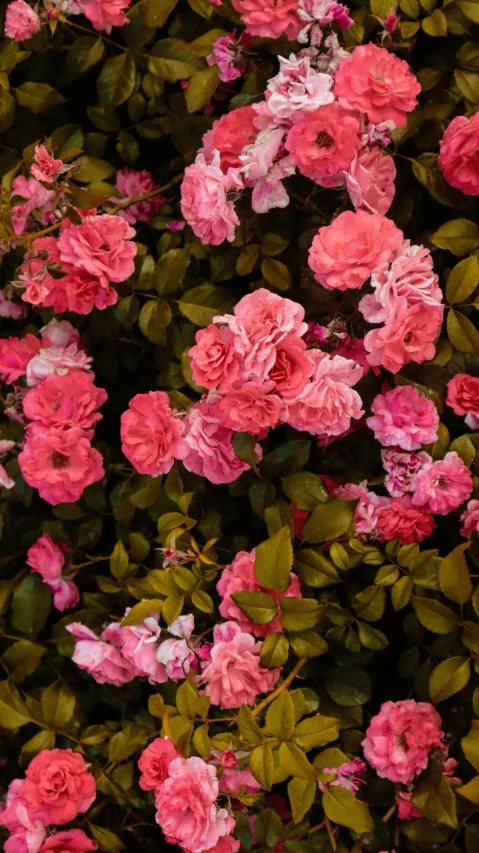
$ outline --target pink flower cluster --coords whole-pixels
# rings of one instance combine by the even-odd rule
[[[388,144],[391,130],[406,123],[406,114],[414,108],[420,87],[405,61],[399,59],[385,49],[371,44],[356,47],[351,54],[341,53],[331,34],[324,43],[336,57],[320,54],[315,46],[287,58],[279,56],[280,70],[268,83],[264,101],[235,110],[221,117],[205,135],[195,163],[187,168],[182,186],[182,212],[187,222],[203,243],[219,244],[226,239],[232,241],[239,221],[234,206],[235,193],[252,187],[252,209],[259,213],[289,205],[289,196],[282,182],[296,170],[325,187],[347,187],[355,210],[377,215],[378,220],[369,222],[369,270],[360,271],[356,284],[345,284],[341,287],[359,286],[370,276],[371,269],[389,259],[402,242],[392,235],[400,233],[391,222],[382,219],[393,199],[396,170],[392,158],[382,153],[378,143]],[[346,8],[329,0],[299,0],[299,4],[288,2],[234,0],[251,34],[277,36],[282,30],[296,39],[299,23],[308,22],[300,29],[306,40],[319,27],[336,20],[342,25],[351,25]],[[235,67],[234,41],[228,35],[217,42],[218,57],[213,53],[208,61],[220,63],[222,79],[234,79],[240,71]],[[363,247],[355,245],[354,237],[346,242],[356,259],[358,247],[362,258]],[[380,244],[376,253],[373,247],[377,239]]]
[[[79,591],[72,577],[72,571],[69,565],[65,563],[65,555],[68,549],[65,545],[55,543],[48,534],[44,534],[28,549],[26,561],[33,571],[39,574],[52,593],[54,607],[61,611],[76,606],[79,601]]]
[[[54,749],[41,751],[30,763],[23,779],[14,779],[9,786],[5,802],[0,805],[0,822],[11,834],[5,844],[5,853],[46,853],[50,851],[74,853],[88,853],[97,849],[97,842],[89,839],[81,829],[63,830],[49,835],[47,827],[63,826],[88,810],[96,797],[96,783],[82,755],[69,749]]]
[[[67,13],[73,15],[84,14],[91,22],[96,30],[103,30],[109,35],[113,26],[123,26],[130,23],[123,10],[129,7],[131,0],[62,0],[52,3],[47,3],[39,13],[38,8],[34,9],[24,0],[14,0],[7,6],[5,22],[5,35],[16,41],[22,41],[32,38],[40,29],[42,25],[58,18],[60,14]]]
[[[220,82],[230,82],[242,76],[245,70],[245,58],[243,49],[251,44],[252,38],[244,31],[237,40],[235,38],[236,32],[234,29],[232,32],[215,40],[213,44],[212,53],[205,58],[209,66],[217,65]]]
[[[116,205],[150,193],[158,189],[154,182],[151,172],[144,170],[139,171],[125,166],[116,173],[116,188],[121,194],[120,198],[112,198],[111,201]],[[157,195],[132,205],[118,212],[118,216],[124,219],[129,225],[133,225],[137,222],[146,222],[153,218],[166,200],[163,196]]]
[[[335,778],[333,780],[324,782],[320,781],[318,783],[319,790],[323,792],[329,787],[334,786],[339,786],[355,793],[359,790],[360,786],[366,782],[364,778],[366,770],[366,765],[360,758],[356,757],[350,762],[343,763],[338,768],[327,767],[323,768],[321,772],[327,774],[334,774]]]

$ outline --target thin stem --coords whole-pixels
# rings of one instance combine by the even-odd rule
[[[279,687],[275,690],[252,711],[253,716],[257,716],[259,712],[269,705],[277,696],[284,692],[298,674],[306,662],[308,658],[301,658],[290,673]]]
[[[326,815],[325,820],[325,825],[330,841],[333,851],[336,851],[337,847],[337,845],[329,818]]]
[[[123,46],[108,38],[102,34],[95,33],[95,32],[89,29],[70,20],[65,20],[61,21],[68,26],[74,28],[87,34],[91,36],[96,37],[105,42],[123,51],[127,51],[129,49],[125,46]]]
[[[183,173],[180,173],[173,178],[169,183],[161,187],[158,187],[151,191],[137,198],[127,200],[114,206],[107,211],[109,215],[112,215],[119,211],[156,196],[172,187],[183,178]]]

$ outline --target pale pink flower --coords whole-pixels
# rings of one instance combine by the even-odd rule
[[[154,182],[151,172],[144,170],[139,171],[128,167],[124,167],[117,172],[116,179],[116,186],[122,197],[109,199],[115,204],[119,204],[146,194],[158,188]],[[137,222],[146,222],[155,216],[166,199],[160,194],[144,201],[131,205],[125,209],[118,212],[118,215],[131,225]]]
[[[270,209],[287,207],[290,201],[289,196],[282,182],[284,178],[291,176],[295,172],[295,168],[289,156],[285,156],[280,160],[272,165],[267,174],[263,177],[258,179],[253,188],[251,199],[251,205],[253,210],[257,213],[267,213]]]
[[[152,391],[146,394],[137,394],[130,401],[128,410],[121,415],[121,436],[123,453],[139,473],[155,476],[169,472],[175,459],[184,459],[188,449],[183,437],[185,426],[183,421],[170,406],[168,395],[161,391]]]
[[[26,371],[28,387],[34,386],[43,381],[49,376],[56,375],[62,376],[75,369],[85,371],[90,370],[92,359],[83,349],[79,349],[76,343],[72,343],[67,346],[45,346],[29,361]]]
[[[254,36],[258,36],[270,38],[279,38],[284,32],[289,40],[294,40],[300,31],[300,22],[297,14],[298,0],[233,0],[233,7],[240,13],[242,20],[246,27],[247,32]]]
[[[198,154],[194,164],[185,169],[183,181],[181,187],[181,210],[186,221],[191,227],[196,236],[205,244],[220,245],[225,239],[232,243],[234,239],[236,226],[240,223],[235,211],[233,202],[227,199],[227,192],[237,185],[230,173],[225,176],[220,167],[220,153],[215,150],[211,164],[207,163],[203,154]]]
[[[79,668],[87,671],[99,685],[106,683],[119,687],[133,679],[137,674],[134,666],[124,658],[116,644],[110,641],[110,634],[116,639],[118,635],[117,626],[114,622],[114,632],[105,629],[100,638],[90,629],[80,623],[76,622],[64,627],[75,637],[75,650],[72,657],[73,662],[77,664]]]
[[[33,177],[27,179],[23,176],[19,175],[12,181],[12,197],[19,196],[28,200],[17,205],[14,205],[12,211],[12,224],[16,234],[21,234],[28,229],[30,215],[35,210],[41,214],[45,214],[51,212],[54,206],[56,196],[54,191],[47,189]],[[14,0],[14,3],[10,4],[12,6],[17,2],[28,8],[27,4],[20,0]]]
[[[370,406],[374,416],[367,419],[367,426],[374,431],[375,437],[384,447],[398,446],[407,451],[419,449],[422,445],[433,444],[437,439],[437,430],[439,423],[439,415],[433,402],[419,392],[416,387],[408,385],[396,387],[376,396]]]
[[[48,183],[52,183],[55,177],[61,169],[63,165],[62,159],[55,159],[51,152],[43,145],[36,145],[34,155],[34,161],[30,170],[32,175],[39,181],[43,181]]]
[[[41,341],[32,334],[27,334],[24,338],[20,339],[15,337],[4,338],[0,339],[0,375],[3,381],[8,384],[12,384],[20,377],[25,375],[29,363],[39,351],[41,347]]]
[[[312,350],[307,353],[314,369],[311,380],[299,394],[291,400],[286,400],[287,407],[283,415],[284,420],[296,429],[309,432],[314,435],[340,436],[350,428],[352,419],[358,420],[364,413],[360,396],[352,388],[363,375],[361,367],[351,360],[336,355],[332,356],[317,350]]]
[[[0,289],[0,317],[18,320],[24,318],[27,312],[27,308],[19,303],[14,301],[13,297],[15,292],[13,287],[11,284],[7,284],[3,289]]]
[[[367,333],[363,342],[368,353],[368,363],[373,366],[383,366],[392,373],[396,373],[406,364],[413,362],[420,364],[433,358],[435,354],[435,340],[442,325],[444,309],[442,305],[426,305],[421,301],[411,306],[406,297],[399,297],[391,307],[385,325]]]
[[[471,537],[473,531],[479,531],[479,500],[475,499],[469,501],[465,510],[460,517],[460,520],[463,524],[460,533],[467,538]]]
[[[367,730],[365,739],[362,743],[365,757],[381,778],[385,778],[394,783],[410,784],[416,775],[422,772],[427,766],[431,750],[443,747],[444,734],[441,729],[441,718],[431,704],[410,699],[396,702],[388,701],[382,705],[379,713],[373,717]]]
[[[333,83],[332,75],[317,72],[312,66],[310,57],[291,54],[289,58],[278,56],[280,68],[279,72],[269,80],[265,94],[267,109],[258,110],[258,104],[252,107],[261,115],[268,116],[278,123],[291,121],[296,123],[303,118],[306,112],[313,112],[334,100],[334,96],[331,90]]]
[[[103,284],[125,281],[134,271],[134,259],[137,249],[136,245],[131,238],[135,237],[135,230],[123,219],[115,215],[102,214],[94,216],[87,215],[79,225],[73,225],[63,230],[57,242],[62,269],[68,272],[82,271],[100,279]]]
[[[298,36],[299,43],[307,43],[308,41],[313,45],[317,45],[321,44],[323,35],[322,27],[334,22],[338,24],[341,29],[348,29],[354,24],[354,20],[349,16],[349,8],[342,4],[335,2],[335,0],[299,0],[298,9],[298,16],[302,23],[302,28]]]
[[[475,430],[479,428],[479,378],[467,374],[457,373],[447,384],[447,395],[446,402],[453,410],[458,415],[466,415],[465,422],[470,428]]]
[[[291,160],[301,173],[323,186],[336,187],[344,184],[344,173],[349,167],[359,145],[359,121],[335,102],[319,107],[316,111],[305,113],[303,119],[289,130],[284,146],[289,151]]]
[[[65,561],[65,555],[68,549],[66,545],[55,543],[48,534],[43,534],[29,549],[27,553],[26,562],[31,568],[33,572],[39,573],[43,581],[48,582],[56,580],[60,578]]]
[[[223,626],[216,626],[214,630],[214,644],[211,650],[211,661],[207,662],[199,679],[199,683],[204,685],[202,692],[211,698],[211,703],[223,709],[237,708],[244,704],[253,705],[258,695],[272,690],[280,674],[280,669],[268,670],[261,666],[259,657],[262,645],[250,633],[243,633],[235,622],[228,622]]]
[[[12,781],[7,790],[5,802],[0,803],[0,824],[6,827],[11,834],[4,846],[5,853],[38,853],[46,836],[47,832],[44,822],[40,819],[31,817],[27,803],[21,795],[21,790],[24,780],[17,778]]]
[[[320,228],[312,243],[309,253],[309,264],[318,282],[328,289],[346,290],[350,288],[360,288],[383,263],[389,261],[403,241],[403,234],[389,218],[360,210],[355,212],[347,211],[340,214],[331,225]]]
[[[228,389],[237,378],[240,364],[240,356],[234,346],[234,335],[228,327],[217,328],[214,324],[196,332],[196,345],[189,350],[188,354],[191,358],[191,368],[194,381],[199,385],[210,390],[218,388],[222,392]]]
[[[328,788],[332,786],[340,786],[354,793],[358,791],[361,785],[366,783],[364,777],[366,770],[366,765],[360,758],[356,757],[350,762],[346,762],[342,764],[337,768],[327,767],[322,768],[322,773],[335,774],[336,778],[332,781],[318,782],[319,790],[323,792]]]
[[[13,39],[17,41],[22,41],[30,38],[40,30],[41,24],[38,14],[23,0],[14,0],[8,4],[6,11],[5,24],[5,35],[9,38]]]
[[[11,489],[15,486],[15,482],[7,473],[3,465],[0,463],[0,486],[7,489]]]
[[[455,451],[450,451],[445,455],[444,459],[433,462],[432,459],[424,464],[418,472],[413,483],[414,487],[412,501],[413,505],[419,507],[425,506],[429,511],[436,514],[445,515],[459,507],[470,495],[472,488],[472,477],[469,469]]]
[[[396,168],[392,157],[388,155],[383,155],[379,146],[357,151],[345,175],[346,185],[351,202],[356,210],[364,210],[370,213],[385,215],[391,206],[395,193]]]
[[[100,30],[105,30],[106,34],[110,34],[113,26],[120,27],[130,23],[123,10],[129,7],[131,0],[77,0],[78,4],[85,15],[92,23],[95,29]]]
[[[221,82],[230,82],[242,76],[245,70],[245,65],[241,43],[241,38],[237,42],[234,37],[236,31],[233,32],[217,39],[213,42],[212,53],[205,58],[209,66],[218,65],[219,78]]]
[[[397,791],[395,797],[395,801],[398,808],[398,816],[399,820],[404,820],[409,821],[414,818],[421,818],[422,816],[420,812],[414,807],[411,801],[414,792],[401,791]]]
[[[143,751],[138,761],[138,766],[141,772],[141,776],[139,782],[140,787],[146,791],[155,789],[161,785],[164,780],[168,777],[169,766],[174,759],[180,756],[180,754],[171,741],[167,737],[154,739]]]
[[[26,482],[31,486],[38,489],[41,497],[52,505],[78,501],[86,487],[102,479],[104,473],[101,454],[90,446],[92,431],[86,431],[76,427],[68,429],[45,428],[37,425],[28,435],[23,448],[18,457],[21,472]]]
[[[217,584],[217,590],[222,599],[219,609],[221,616],[225,619],[237,623],[242,632],[249,633],[262,638],[273,632],[283,632],[279,615],[269,623],[264,625],[258,625],[252,622],[239,608],[234,602],[231,596],[238,591],[265,591],[256,578],[254,571],[255,549],[250,552],[241,551],[237,554],[232,563],[224,568]],[[273,590],[267,590],[278,604],[283,597],[293,597],[298,598],[302,597],[300,581],[295,574],[291,573],[290,585],[286,591],[279,594]]]
[[[249,769],[239,770],[223,765],[224,769],[219,779],[220,792],[226,794],[232,797],[236,797],[241,792],[247,795],[256,793],[262,790],[262,787],[253,776]]]
[[[389,499],[383,496],[379,496],[374,492],[368,490],[367,479],[358,484],[348,483],[349,484],[339,486],[336,493],[336,497],[348,500],[358,500],[354,516],[355,529],[357,534],[377,534],[377,521],[380,508],[389,504]]]
[[[340,45],[338,37],[335,32],[331,32],[331,34],[325,39],[320,54],[317,48],[306,48],[303,50],[314,51],[316,52],[310,55],[314,56],[315,67],[321,72],[330,74],[334,77],[341,61],[349,56],[349,53]],[[305,0],[306,4],[310,0]]]
[[[349,57],[342,60],[336,73],[334,92],[343,107],[365,113],[372,124],[378,124],[387,120],[392,120],[397,128],[406,124],[406,114],[414,109],[417,103],[417,96],[421,90],[420,84],[410,70],[409,64],[384,48],[369,43],[355,47]]]
[[[220,153],[220,166],[223,173],[227,176],[229,168],[236,169],[241,165],[240,156],[244,148],[253,143],[259,133],[255,125],[255,109],[251,106],[244,106],[236,109],[222,116],[214,122],[212,128],[203,137],[203,147],[199,153],[204,155],[205,159],[208,164],[212,163],[215,158],[215,149]]]
[[[222,484],[235,481],[243,472],[249,469],[248,464],[240,460],[235,454],[232,443],[234,431],[224,426],[219,416],[218,406],[219,396],[213,392],[204,397],[190,408],[185,419],[185,430],[184,437],[189,449],[188,453],[183,459],[183,463],[186,469],[202,476],[214,484]],[[255,453],[261,458],[261,447],[256,444]]]
[[[427,453],[423,452],[416,453],[412,452],[406,452],[393,448],[382,450],[381,454],[382,458],[383,466],[386,472],[385,483],[386,488],[389,494],[394,497],[400,497],[407,493],[414,491],[414,481],[418,472],[425,463],[430,461],[431,457]]]
[[[269,392],[274,391],[274,382],[270,381],[260,383],[256,381],[236,382],[218,402],[218,409],[222,423],[228,428],[242,432],[247,432],[253,435],[257,435],[265,430],[275,427],[279,422],[283,406],[281,398],[277,394]]]
[[[95,386],[91,372],[74,369],[63,375],[51,375],[28,392],[24,399],[23,407],[27,418],[48,427],[68,428],[76,426],[85,429],[89,428],[103,417],[96,411],[108,399],[105,390]]]
[[[474,113],[471,117],[461,116],[456,116],[449,124],[440,143],[440,147],[438,159],[438,166],[442,171],[445,179],[452,186],[471,196],[479,195],[479,163],[478,159],[479,141],[479,113]]]
[[[64,347],[66,348],[80,345],[80,335],[77,329],[67,320],[59,320],[55,318],[40,329],[43,347]]]
[[[75,819],[78,814],[85,813],[96,798],[96,782],[83,756],[68,749],[43,750],[34,757],[25,771],[26,778],[21,785],[20,794],[25,802],[31,819],[40,819],[47,825],[62,825]]]
[[[134,667],[136,676],[148,677],[150,684],[167,682],[167,675],[164,667],[158,660],[159,638],[161,629],[158,623],[159,613],[151,613],[141,622],[132,626],[119,627],[116,643],[121,650],[122,656]],[[127,616],[131,608],[127,608],[124,615]]]
[[[376,517],[376,536],[382,542],[398,538],[401,545],[421,542],[430,535],[436,526],[433,517],[427,507],[419,507],[413,506],[410,494],[401,497],[392,499],[388,504],[380,508]]]
[[[164,667],[168,678],[176,682],[187,677],[191,671],[196,671],[198,667],[194,652],[188,647],[187,642],[183,639],[166,639],[160,644],[157,655],[157,659]]]
[[[53,595],[53,606],[60,611],[74,607],[79,603],[80,595],[78,588],[73,580],[60,577],[59,579],[48,582],[47,585],[50,591]]]
[[[169,764],[167,777],[155,791],[156,819],[169,842],[176,843],[194,853],[211,849],[222,837],[230,834],[234,826],[234,821],[228,814],[226,809],[217,807],[216,802],[219,790],[215,767],[207,764],[200,757],[177,757]]]

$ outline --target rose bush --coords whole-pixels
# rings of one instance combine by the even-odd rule
[[[479,356],[479,112],[478,7],[463,0],[355,0],[350,5],[320,0],[4,0],[0,52],[0,403],[0,834],[6,853],[164,852],[215,853],[476,853],[479,848]]]

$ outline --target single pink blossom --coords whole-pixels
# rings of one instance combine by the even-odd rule
[[[336,493],[337,497],[347,500],[358,500],[355,510],[354,517],[355,530],[357,534],[369,534],[376,535],[378,531],[378,514],[380,509],[385,506],[388,506],[390,502],[388,498],[382,496],[378,496],[375,492],[368,490],[367,483],[367,479],[358,484],[349,483],[345,485],[340,485]]]
[[[79,813],[85,813],[96,798],[96,782],[83,756],[68,749],[44,749],[33,758],[25,772],[26,778],[20,789],[20,794],[25,802],[31,819],[41,819],[47,826],[52,824],[61,825],[75,819]]]
[[[479,429],[479,378],[467,374],[457,373],[447,384],[447,394],[446,401],[447,405],[451,407],[456,414],[462,416],[466,415],[465,422],[471,429]]]
[[[247,32],[254,36],[258,36],[270,38],[279,38],[284,32],[289,40],[294,40],[300,31],[300,21],[297,15],[297,0],[233,0],[233,7],[240,13],[242,20],[246,27]]]
[[[438,159],[438,165],[448,183],[468,195],[475,196],[479,194],[479,116],[477,112],[470,117],[462,116],[456,116],[449,124],[440,143],[440,147]]]
[[[432,459],[424,464],[418,472],[413,483],[414,488],[412,502],[415,507],[425,507],[431,512],[436,514],[445,515],[459,507],[470,495],[472,488],[472,477],[469,469],[455,451],[450,451],[445,455],[444,459],[433,462]]]
[[[21,795],[23,779],[17,778],[12,781],[8,788],[5,801],[0,804],[0,824],[6,827],[11,834],[4,845],[5,853],[38,853],[45,839],[47,832],[44,822],[40,819],[31,817],[28,805]]]
[[[40,849],[40,853],[89,853],[98,849],[98,842],[88,837],[83,830],[74,828],[67,830],[59,831],[47,837]]]
[[[172,680],[176,682],[187,677],[191,671],[196,671],[198,667],[195,654],[189,647],[187,643],[184,639],[174,639],[170,638],[165,640],[160,644],[157,655],[157,659],[164,667],[168,677]]]
[[[220,245],[225,239],[232,243],[234,239],[236,226],[240,223],[235,211],[233,202],[227,199],[227,192],[236,185],[230,174],[226,176],[220,168],[220,153],[215,149],[211,163],[207,163],[203,154],[198,154],[194,164],[185,169],[183,181],[181,187],[181,210],[186,221],[191,227],[196,236],[205,244]]]
[[[218,67],[219,78],[221,82],[230,82],[242,76],[245,70],[245,65],[241,43],[241,39],[235,41],[235,30],[233,32],[217,39],[213,42],[212,51],[206,58],[208,65],[212,66],[216,64]]]
[[[68,549],[66,545],[55,543],[48,534],[43,534],[29,549],[27,553],[26,563],[30,566],[33,572],[37,572],[41,576],[43,581],[48,582],[58,580],[61,576],[62,570],[65,563],[65,555]]]
[[[406,364],[413,362],[420,364],[433,358],[435,354],[435,341],[442,325],[444,310],[442,305],[432,306],[419,302],[411,306],[406,297],[399,297],[391,308],[384,326],[368,332],[364,340],[365,347],[368,352],[368,361],[373,367],[381,365],[392,373],[396,373]]]
[[[315,71],[310,56],[298,56],[292,53],[289,58],[278,56],[280,70],[268,83],[265,94],[266,108],[264,104],[252,106],[258,114],[280,123],[291,121],[295,124],[303,118],[307,112],[316,112],[318,108],[333,102],[334,98],[332,91],[333,79],[331,75]],[[257,119],[256,124],[260,125]]]
[[[5,24],[5,35],[9,38],[19,41],[29,39],[40,30],[41,24],[38,14],[23,0],[14,0],[8,4],[6,11]]]
[[[124,658],[118,646],[118,626],[114,623],[113,630],[105,629],[100,638],[91,630],[77,621],[66,626],[66,630],[75,636],[75,648],[72,659],[80,668],[87,671],[99,685],[106,683],[119,687],[131,681],[137,674],[134,666]]]
[[[180,754],[173,744],[167,737],[161,738],[157,737],[143,751],[138,761],[138,766],[141,772],[141,776],[139,782],[140,787],[145,791],[157,789],[168,776],[169,767],[172,761],[180,755]]]
[[[98,388],[93,384],[93,377],[91,373],[83,370],[71,370],[66,374],[61,376],[56,374],[49,376],[35,387],[28,391],[23,404],[26,417],[47,427],[56,427],[60,428],[79,427],[87,430],[103,417],[96,411],[107,400],[107,395],[104,389]]]
[[[183,435],[185,428],[184,422],[170,406],[168,395],[161,391],[153,391],[146,394],[137,394],[130,401],[128,410],[121,415],[121,436],[123,453],[139,473],[155,476],[169,472],[175,459],[183,459],[188,451]]]
[[[234,335],[228,327],[217,328],[214,324],[196,332],[196,345],[189,350],[188,354],[191,358],[191,368],[194,381],[199,385],[210,390],[218,388],[221,392],[229,389],[237,378],[240,365],[240,356],[234,346]]]
[[[235,383],[218,402],[218,410],[221,421],[227,428],[256,435],[277,425],[280,419],[283,406],[281,398],[276,393],[269,393],[274,391],[274,383],[270,381],[261,383],[254,381]]]
[[[402,497],[393,499],[386,505],[379,509],[376,518],[376,534],[381,542],[397,539],[401,545],[405,545],[422,542],[425,538],[429,537],[436,526],[432,515],[428,508],[413,506],[410,495],[406,494]]]
[[[135,235],[134,229],[118,216],[103,214],[96,216],[86,216],[81,223],[64,229],[58,239],[58,246],[62,268],[68,272],[82,271],[100,279],[101,283],[107,285],[111,282],[123,282],[134,272],[134,259],[137,249],[136,244],[131,240]]]
[[[229,168],[238,168],[241,164],[239,157],[245,147],[254,142],[258,134],[258,130],[255,126],[255,109],[251,106],[245,106],[233,110],[225,114],[215,121],[211,129],[203,137],[203,148],[199,150],[209,165],[215,160],[215,149],[220,153],[220,166],[223,173],[227,175]]]
[[[110,35],[113,26],[120,27],[130,23],[123,10],[129,7],[131,0],[76,0],[85,16],[91,21],[95,29],[99,30],[103,30]]]
[[[71,343],[66,346],[44,346],[28,363],[26,371],[27,379],[27,385],[31,387],[36,385],[52,375],[57,375],[62,376],[76,369],[84,371],[90,370],[92,359],[83,349],[80,349],[76,343]]]
[[[117,172],[116,179],[116,186],[122,197],[109,199],[116,205],[144,195],[158,189],[154,182],[151,172],[144,170],[139,171],[128,167],[124,167]],[[132,226],[137,222],[146,222],[153,218],[166,200],[162,195],[156,195],[151,198],[129,206],[117,214]]]
[[[334,187],[344,184],[344,172],[347,171],[356,153],[359,142],[359,121],[335,102],[319,107],[316,111],[305,113],[304,118],[290,129],[285,142],[285,146],[293,163],[301,173],[323,186]]]
[[[413,491],[415,478],[418,472],[426,462],[429,462],[431,458],[428,453],[422,452],[417,453],[411,452],[406,452],[393,448],[383,449],[381,454],[382,458],[383,466],[386,472],[385,485],[388,492],[392,497],[400,497],[407,493]]]
[[[393,158],[389,155],[383,155],[379,146],[357,151],[347,170],[345,177],[348,193],[355,210],[364,210],[370,213],[385,215],[391,206],[395,193],[395,187],[396,169]]]
[[[43,181],[51,184],[63,165],[63,161],[55,158],[45,145],[36,145],[34,155],[34,161],[30,170],[32,175],[39,181]]]
[[[235,798],[241,792],[247,795],[256,793],[262,790],[262,787],[253,776],[249,768],[242,770],[234,769],[223,765],[225,769],[219,778],[219,786],[221,792]]]
[[[420,393],[418,389],[410,385],[401,385],[376,396],[370,406],[374,416],[367,419],[367,426],[374,431],[375,437],[384,447],[396,446],[408,451],[419,449],[423,445],[433,444],[437,440],[439,420],[439,415],[433,402]]]
[[[137,676],[148,678],[151,684],[166,682],[168,677],[164,667],[158,659],[160,628],[158,623],[159,613],[151,613],[141,622],[132,626],[119,627],[115,638],[111,637],[115,644],[120,648],[123,658],[133,666]],[[130,611],[128,607],[125,612],[126,617]]]
[[[460,520],[463,524],[460,533],[467,538],[471,537],[473,531],[479,531],[479,500],[475,499],[469,501],[465,510],[460,517]]]

